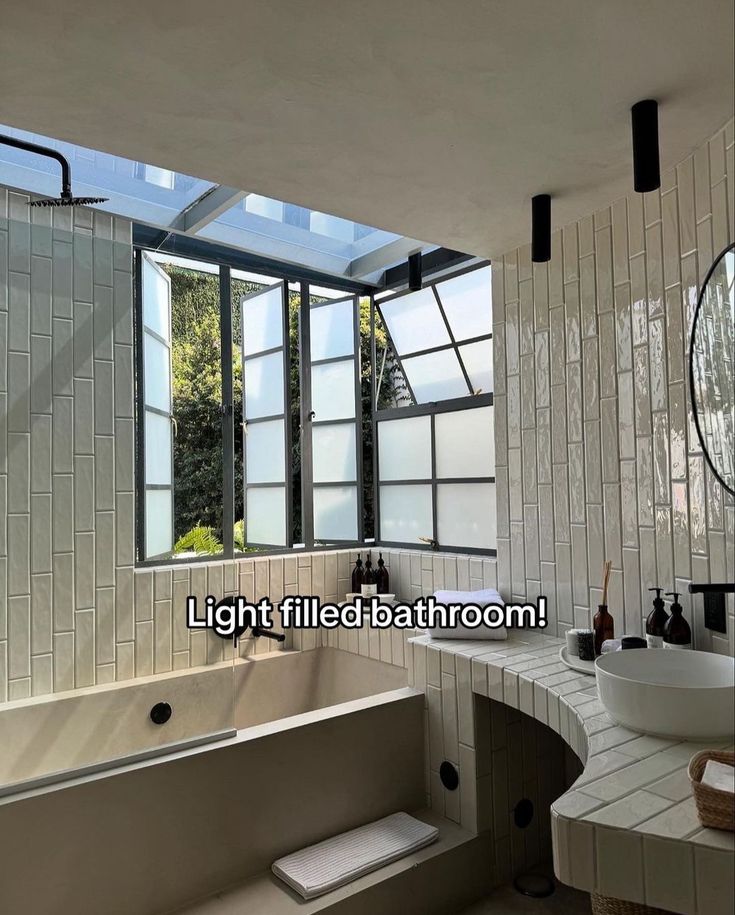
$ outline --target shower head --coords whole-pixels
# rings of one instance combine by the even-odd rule
[[[62,190],[59,198],[47,198],[30,201],[28,206],[37,207],[67,207],[81,205],[92,205],[106,202],[109,198],[93,197],[73,197],[71,187],[71,170],[67,159],[56,150],[13,137],[0,135],[0,143],[19,149],[54,159],[60,164],[62,175]]]
[[[107,202],[108,198],[96,197],[77,197],[62,194],[60,198],[45,198],[30,201],[28,205],[32,207],[55,207],[86,206]]]

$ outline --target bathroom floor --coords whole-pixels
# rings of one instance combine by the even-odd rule
[[[555,893],[545,899],[536,899],[522,895],[511,885],[500,887],[482,900],[463,910],[457,915],[590,915],[591,909],[590,898],[588,894],[557,883]]]

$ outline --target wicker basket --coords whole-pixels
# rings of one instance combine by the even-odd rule
[[[698,753],[689,762],[688,773],[692,786],[700,822],[706,827],[731,831],[735,831],[735,798],[732,794],[702,784],[701,780],[707,761],[711,759],[735,767],[735,751],[724,751],[706,750]]]
[[[638,903],[627,901],[592,893],[591,896],[591,905],[593,915],[670,915],[670,913],[658,908],[655,908]]]

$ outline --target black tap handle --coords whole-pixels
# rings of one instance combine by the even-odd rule
[[[286,637],[284,633],[270,632],[272,631],[255,626],[251,631],[253,637],[257,638],[262,636],[280,642],[284,642]]]

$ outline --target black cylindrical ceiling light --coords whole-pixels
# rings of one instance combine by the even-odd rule
[[[422,289],[422,253],[419,251],[409,255],[408,260],[408,286],[410,291],[418,291]]]
[[[540,194],[532,197],[532,261],[536,263],[548,262],[551,258],[551,197],[547,194]]]
[[[634,187],[636,192],[645,193],[658,189],[661,183],[660,178],[660,170],[658,124],[658,102],[652,99],[638,101],[631,109],[633,153]]]

